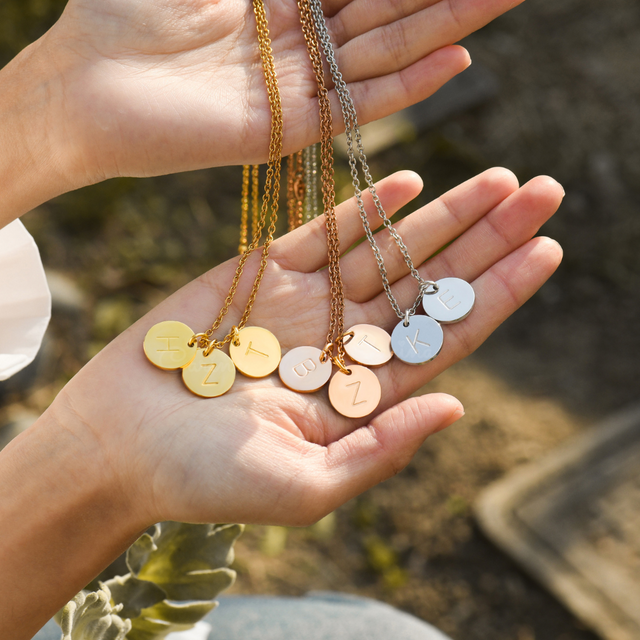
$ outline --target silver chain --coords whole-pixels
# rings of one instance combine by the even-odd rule
[[[414,315],[417,310],[424,295],[428,293],[434,293],[439,289],[435,282],[423,279],[414,265],[407,248],[402,239],[386,215],[376,191],[365,153],[354,104],[347,86],[338,68],[331,39],[326,26],[325,19],[320,0],[310,0],[315,28],[323,48],[339,98],[345,126],[349,162],[354,190],[359,212],[367,238],[373,250],[386,294],[397,316],[406,321],[407,315]],[[402,311],[391,289],[386,268],[382,254],[375,240],[364,206],[354,146],[354,137],[360,165],[379,216],[400,250],[413,278],[419,283],[419,294],[412,307],[405,312]]]

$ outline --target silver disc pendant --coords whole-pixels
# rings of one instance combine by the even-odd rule
[[[475,304],[475,292],[470,284],[460,278],[450,277],[437,280],[438,292],[425,294],[422,301],[424,310],[430,317],[439,322],[445,324],[459,322],[468,316]]]
[[[308,393],[317,391],[328,382],[332,372],[332,363],[330,359],[323,362],[319,359],[323,352],[316,347],[308,346],[293,348],[283,356],[279,366],[279,374],[282,381],[288,388],[300,393]]]
[[[418,365],[425,364],[437,356],[443,346],[444,336],[442,328],[434,319],[426,316],[413,316],[409,318],[408,326],[402,321],[394,328],[391,338],[391,343],[394,354],[405,363]]]

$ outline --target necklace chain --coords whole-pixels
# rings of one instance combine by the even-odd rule
[[[437,287],[434,282],[423,279],[414,265],[408,250],[401,237],[388,218],[377,194],[365,153],[354,104],[347,86],[338,68],[331,39],[327,29],[320,0],[309,0],[315,27],[320,39],[325,56],[329,65],[340,103],[345,126],[350,169],[356,200],[367,238],[373,250],[386,294],[398,318],[406,318],[406,312],[402,311],[391,289],[386,268],[382,254],[375,240],[363,202],[356,157],[354,149],[354,141],[364,176],[379,216],[400,250],[413,278],[417,281],[420,289],[419,294],[412,307],[408,310],[410,315],[414,315],[424,295],[430,287]]]
[[[250,194],[251,196],[252,222],[252,237],[256,232],[258,213],[259,169],[258,165],[244,165],[243,168],[241,198],[241,213],[240,236],[238,251],[240,255],[246,252],[248,245],[248,228],[250,203]],[[251,195],[249,189],[250,181],[251,176]]]
[[[298,0],[303,33],[317,82],[320,117],[321,141],[321,161],[323,205],[326,223],[331,301],[330,312],[330,323],[325,350],[327,357],[335,346],[337,353],[335,360],[339,367],[344,368],[344,361],[346,354],[342,337],[344,333],[344,310],[345,304],[340,263],[340,247],[335,207],[335,184],[333,176],[333,125],[330,100],[326,86],[322,59],[317,35],[314,25],[309,0]]]
[[[314,144],[304,149],[305,185],[305,223],[317,217],[319,213],[318,209],[317,192],[317,145]]]
[[[260,55],[263,67],[271,113],[271,131],[267,172],[261,209],[254,228],[252,241],[240,258],[230,289],[218,316],[210,328],[203,334],[197,336],[199,346],[220,348],[235,339],[239,330],[245,326],[250,315],[267,266],[269,249],[275,235],[278,210],[278,196],[280,188],[280,178],[283,130],[283,114],[265,8],[263,0],[252,0],[257,26]],[[249,257],[259,244],[268,218],[269,224],[259,267],[246,305],[241,319],[221,341],[212,340],[213,334],[218,330],[229,310],[235,296],[244,268]],[[253,193],[256,198],[257,167],[253,167],[254,183]]]
[[[304,223],[304,202],[306,189],[305,186],[305,177],[303,161],[303,151],[301,150],[296,153],[289,155],[287,162],[287,199],[288,221],[288,230],[293,231]]]

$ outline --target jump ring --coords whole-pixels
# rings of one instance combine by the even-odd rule
[[[343,345],[347,345],[355,336],[355,332],[351,331],[342,334],[341,338],[343,342]]]
[[[423,281],[421,284],[421,290],[424,295],[432,295],[436,294],[439,290],[439,285],[434,281]]]
[[[205,333],[194,334],[188,343],[188,347],[192,347],[196,345],[200,348],[205,348],[210,344],[209,336]]]
[[[352,375],[352,371],[346,367],[345,366],[337,357],[333,357],[332,362],[339,368],[341,372],[348,376]]]
[[[322,350],[320,357],[320,362],[324,364],[328,360],[332,357],[333,346],[334,346],[333,342],[328,342]]]

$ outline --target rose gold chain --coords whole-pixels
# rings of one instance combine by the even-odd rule
[[[333,128],[330,102],[326,85],[318,38],[314,26],[309,0],[298,0],[303,33],[318,85],[318,95],[320,111],[322,187],[324,211],[326,222],[329,265],[329,274],[331,290],[330,323],[324,357],[331,356],[334,346],[337,352],[334,361],[339,368],[344,369],[345,350],[343,341],[344,327],[344,310],[345,304],[341,271],[339,259],[340,255],[340,248],[335,207],[335,187],[333,167]]]
[[[303,159],[303,151],[301,150],[296,153],[289,156],[287,160],[287,198],[288,220],[288,230],[292,231],[303,224],[304,205],[305,191],[305,177]]]

